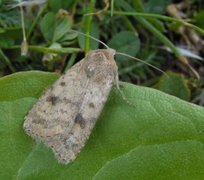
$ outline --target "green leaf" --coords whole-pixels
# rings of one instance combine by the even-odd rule
[[[61,44],[67,46],[72,43],[72,40],[73,42],[75,38],[76,39],[78,35],[77,33],[68,33],[64,35],[60,40]]]
[[[55,12],[57,12],[60,8],[64,8],[62,6],[62,0],[54,1],[56,0],[49,0],[49,6],[51,9],[52,10]]]
[[[55,26],[55,14],[51,12],[48,12],[43,18],[40,23],[40,28],[43,35],[46,41],[50,42],[50,40],[51,42],[54,34]]]
[[[113,36],[113,38],[112,39],[108,41],[108,46],[111,48],[115,49],[117,52],[121,52],[129,55],[134,56],[136,55],[140,48],[140,41],[138,37],[133,33],[129,31],[123,31]],[[116,59],[119,61],[123,61],[127,59],[127,57],[119,55],[118,57],[116,54]]]
[[[40,26],[41,30],[43,35],[46,40],[46,41],[54,43],[55,42],[59,41],[64,38],[64,37],[70,30],[72,24],[72,20],[71,16],[65,15],[67,16],[60,16],[53,14],[55,13],[50,12],[46,14],[41,21]]]
[[[126,83],[122,83],[121,90],[124,94],[123,98],[117,88],[113,88],[108,101],[86,145],[73,163],[66,165],[59,165],[55,159],[51,150],[40,143],[34,143],[24,132],[22,126],[25,115],[39,96],[43,89],[43,82],[45,87],[52,83],[56,79],[56,75],[39,72],[24,72],[11,75],[0,80],[0,92],[4,92],[0,102],[0,132],[1,136],[0,145],[0,164],[1,170],[0,179],[88,179],[204,179],[204,108],[188,103],[172,96],[150,88],[140,87]],[[5,85],[10,88],[4,88]],[[49,76],[51,80],[48,82]],[[7,89],[8,95],[5,92]]]
[[[40,96],[40,95],[44,89],[45,90],[47,86],[51,84],[55,81],[58,76],[56,74],[45,72],[35,71],[32,71],[28,72],[23,72],[15,73],[15,75],[12,75],[6,76],[0,79],[0,101],[11,101],[27,97],[32,97],[32,98]]]
[[[13,45],[14,45],[14,39],[11,37],[10,37],[4,33],[0,33],[0,48],[8,48]]]
[[[159,82],[155,85],[156,88],[164,92],[175,96],[185,100],[189,100],[190,98],[190,90],[188,86],[188,82],[187,79],[185,79],[183,75],[176,73],[171,72],[167,72],[167,75],[163,75]]]
[[[65,17],[60,17],[56,19],[56,26],[54,32],[53,40],[51,41],[55,42],[58,41],[69,32],[72,24],[72,20],[70,16],[68,19],[68,16],[63,16]]]
[[[32,148],[34,144],[30,139],[22,130],[23,118],[31,107],[35,100],[34,98],[22,98],[24,99],[20,99],[12,101],[1,101],[0,104],[0,132],[1,136],[0,141],[0,160],[1,158],[0,167],[1,170],[0,179],[11,179],[15,177],[18,173],[19,169],[23,166],[22,165],[29,155],[32,150]]]
[[[160,14],[165,13],[165,7],[169,4],[170,4],[172,0],[167,0],[163,1],[159,0],[148,0],[145,4],[144,2],[144,7],[146,12],[156,13]]]
[[[57,10],[64,9],[69,9],[69,8],[75,1],[76,0],[71,0],[67,1],[63,0],[56,0],[58,1],[54,0],[49,0],[48,3],[49,3],[49,7],[50,7],[52,11],[57,12],[59,11]]]
[[[161,32],[165,32],[165,28],[164,26],[159,20],[150,18],[147,20],[153,25]],[[146,8],[148,7],[144,7],[141,0],[135,0],[134,2],[133,0],[133,5],[135,10],[138,12],[143,12],[143,13],[145,12],[145,8]],[[154,4],[153,8],[158,7],[161,5],[159,4],[155,6]],[[149,3],[152,1],[147,2]],[[163,8],[165,8],[164,6]]]
[[[201,28],[204,29],[203,21],[204,17],[204,10],[199,11],[197,14],[196,14],[194,18],[195,22],[196,25]]]
[[[178,180],[179,179],[191,180],[194,179],[201,180],[204,176],[203,169],[202,171],[204,156],[202,155],[204,152],[204,148],[202,143],[194,141],[188,140],[190,141],[184,141],[176,142],[165,144],[149,145],[136,148],[126,154],[115,159],[109,162],[102,168],[98,172],[94,177],[95,180],[114,179],[155,179],[160,180],[167,179],[171,180],[174,179]]]

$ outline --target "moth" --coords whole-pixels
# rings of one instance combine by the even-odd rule
[[[52,149],[58,162],[63,164],[67,164],[73,161],[84,146],[91,133],[92,130],[106,102],[113,85],[118,82],[117,66],[115,60],[114,61],[115,50],[111,49],[99,49],[97,50],[89,51],[86,57],[76,64],[63,75],[48,89],[44,93],[33,107],[25,118],[24,125],[23,125],[25,132],[35,140],[37,141],[41,141]]]

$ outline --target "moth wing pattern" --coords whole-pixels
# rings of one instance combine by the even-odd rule
[[[75,159],[77,155],[83,147],[88,139],[95,124],[102,110],[114,83],[117,78],[117,66],[113,58],[115,51],[111,49],[97,49],[99,50],[90,51],[86,57],[71,68],[62,76],[44,93],[25,118],[24,126],[25,132],[33,138],[33,139],[41,141],[52,149],[59,163],[67,164]]]

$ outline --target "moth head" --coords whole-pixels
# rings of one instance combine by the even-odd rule
[[[99,49],[97,50],[89,51],[88,55],[86,57],[86,62],[88,62],[86,65],[85,70],[88,77],[92,77],[95,76],[97,80],[99,76],[114,76],[111,74],[115,74],[116,71],[117,73],[117,66],[115,60],[114,61],[115,50],[111,49]]]
[[[89,60],[90,59],[103,60],[105,59],[108,60],[114,60],[115,50],[110,48],[108,49],[101,49],[93,50],[89,51],[87,56]]]

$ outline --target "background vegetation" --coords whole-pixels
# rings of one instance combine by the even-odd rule
[[[133,0],[127,1],[121,0],[113,1],[95,1],[97,0],[84,1],[70,0],[28,1],[20,3],[14,0],[0,0],[0,68],[1,76],[20,71],[35,70],[62,72],[69,68],[75,63],[84,57],[84,53],[91,49],[104,48],[102,44],[85,36],[70,30],[76,30],[92,36],[103,41],[110,47],[127,54],[141,59],[163,70],[171,77],[167,78],[158,71],[140,62],[137,62],[130,58],[117,55],[116,60],[119,67],[119,74],[122,81],[130,82],[147,86],[151,86],[184,99],[203,105],[203,73],[204,75],[203,62],[203,20],[204,14],[202,1],[198,0],[182,1],[162,0],[151,0],[147,1]],[[21,10],[24,12],[24,25],[22,25]],[[25,33],[23,38],[22,27],[25,27]],[[187,22],[194,24],[190,26]]]
[[[203,108],[204,100],[203,79],[204,75],[203,62],[203,29],[204,5],[201,0],[176,1],[166,0],[117,0],[105,1],[88,0],[84,1],[74,0],[38,0],[32,1],[0,0],[0,136],[0,179],[92,179],[171,179],[200,180],[204,179],[204,112]],[[121,87],[124,97],[119,93],[117,87],[113,89],[107,102],[88,141],[74,162],[67,165],[62,165],[57,162],[51,150],[39,142],[34,141],[23,131],[23,124],[25,116],[32,107],[44,90],[56,81],[60,74],[70,68],[77,62],[91,49],[104,48],[102,44],[92,39],[88,34],[104,42],[110,47],[122,52],[141,59],[146,63],[150,63],[154,68],[143,63],[137,62],[132,58],[116,55],[116,59],[119,69],[120,80],[132,83],[122,83]],[[134,84],[153,87],[153,88],[132,85]],[[200,106],[187,102],[188,101],[196,103]],[[155,69],[160,68],[164,73]],[[78,33],[82,31],[85,35]]]

